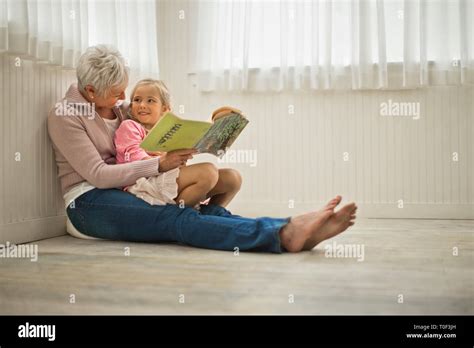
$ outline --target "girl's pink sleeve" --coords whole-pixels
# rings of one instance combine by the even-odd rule
[[[146,134],[142,126],[133,120],[124,120],[115,133],[116,158],[117,163],[124,163],[138,161],[150,156],[139,146]]]

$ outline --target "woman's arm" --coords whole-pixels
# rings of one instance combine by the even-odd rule
[[[98,188],[113,188],[122,187],[134,184],[136,180],[142,177],[150,177],[158,174],[159,161],[159,157],[146,160],[122,164],[107,164],[102,158],[99,151],[89,136],[79,117],[69,116],[57,116],[53,109],[48,118],[48,129],[50,137],[57,151],[61,154],[63,158],[57,159],[58,165],[65,161],[72,167],[72,169],[92,185]],[[103,135],[99,133],[100,134],[90,135],[99,137]],[[87,122],[94,122],[94,120],[88,120]]]

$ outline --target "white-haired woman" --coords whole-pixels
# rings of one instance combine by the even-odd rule
[[[128,82],[128,72],[121,54],[113,48],[101,45],[89,48],[80,58],[77,70],[77,84],[71,85],[64,98],[51,111],[48,117],[48,129],[53,145],[68,218],[67,231],[75,237],[148,242],[175,242],[205,248],[227,250],[250,250],[280,253],[284,251],[296,252],[311,249],[320,242],[343,231],[354,223],[356,208],[355,203],[347,204],[335,213],[334,210],[341,200],[340,195],[333,199],[321,210],[293,217],[281,218],[262,217],[253,219],[234,215],[223,207],[215,204],[202,205],[200,211],[189,207],[181,208],[175,204],[151,205],[129,193],[120,190],[123,186],[133,185],[140,177],[150,177],[178,166],[193,156],[193,148],[169,152],[160,157],[123,164],[116,164],[113,138],[115,130],[126,117],[128,104],[119,102],[125,100],[125,92]],[[212,165],[208,170],[217,170]]]

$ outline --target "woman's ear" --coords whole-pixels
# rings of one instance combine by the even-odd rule
[[[90,85],[86,85],[85,88],[85,90],[90,99],[94,99],[95,97],[95,93],[96,95],[94,87]]]

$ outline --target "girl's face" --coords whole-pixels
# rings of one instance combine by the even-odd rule
[[[133,117],[138,121],[147,129],[151,129],[159,120],[162,116],[164,112],[169,111],[169,108],[163,105],[156,87],[149,85],[145,85],[137,88],[133,97],[131,111]]]

